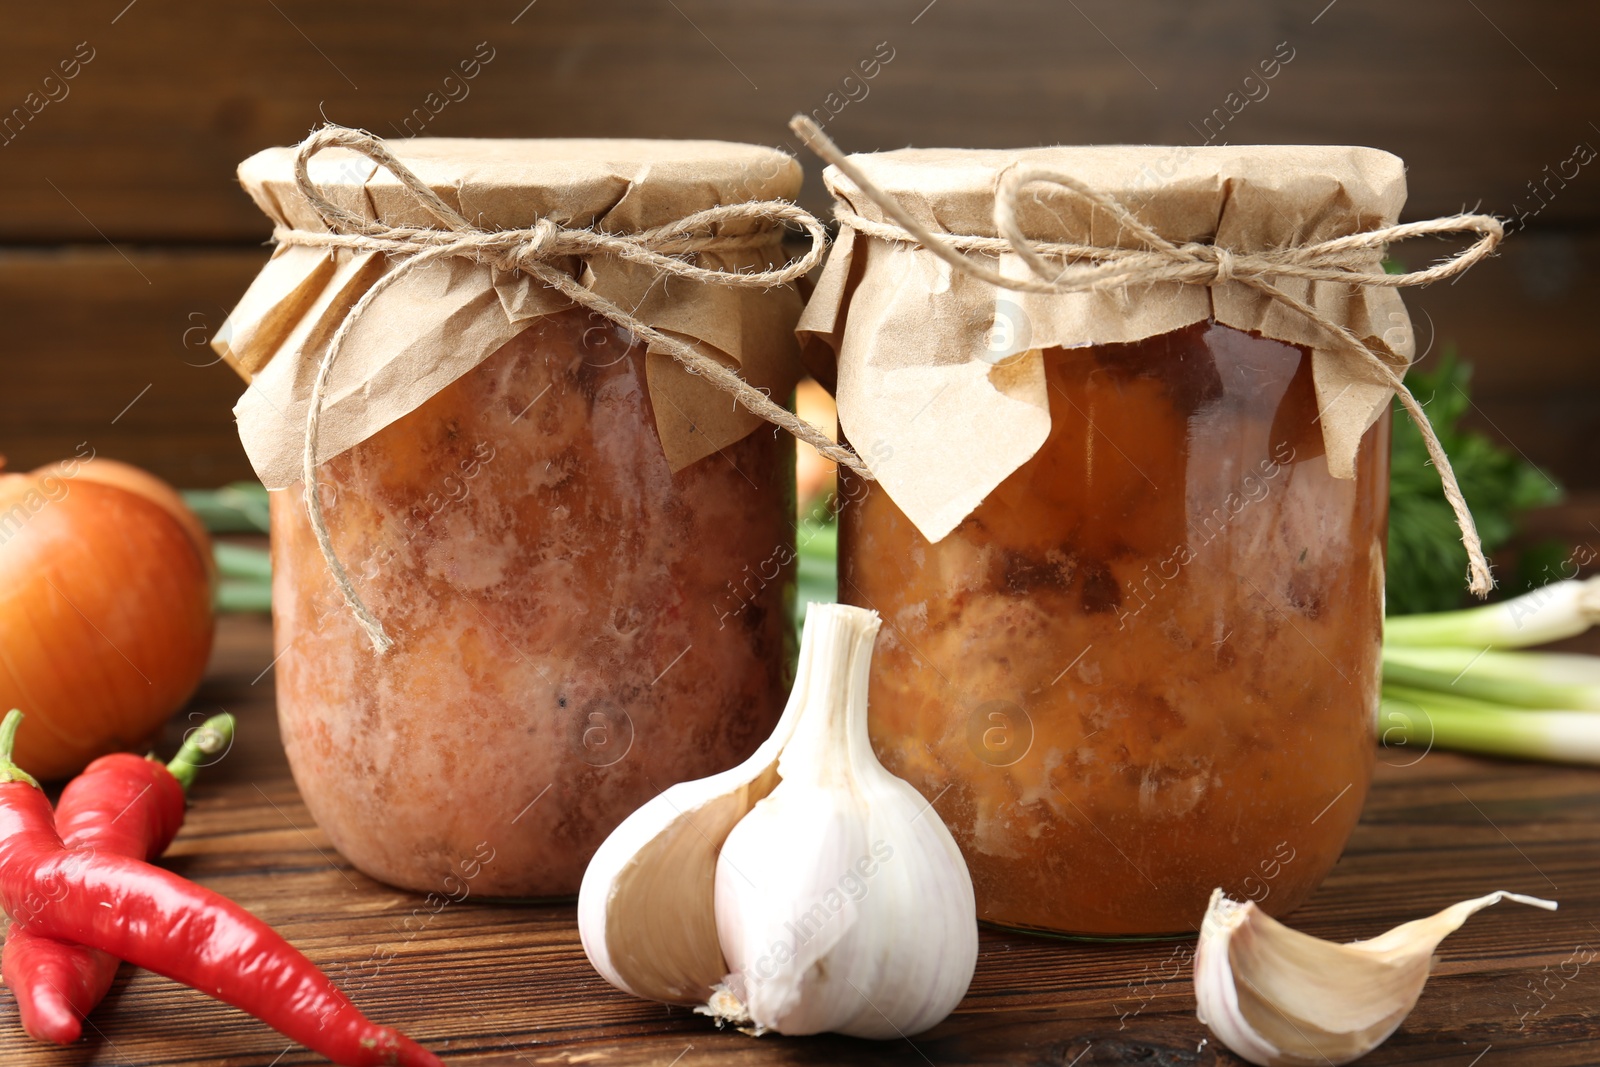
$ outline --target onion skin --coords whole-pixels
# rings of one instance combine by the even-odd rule
[[[33,473],[37,476],[55,474],[67,480],[78,479],[117,487],[144,497],[160,505],[181,525],[201,553],[213,585],[217,579],[211,539],[202,521],[169,483],[141,468],[113,459],[92,456],[82,461],[67,460],[41,467]]]
[[[169,509],[145,494],[84,478],[66,478],[54,465],[29,474],[0,475],[0,708],[20,707],[28,714],[16,742],[16,762],[42,780],[67,778],[103,754],[141,747],[196,690],[208,660],[214,631],[208,556]]]

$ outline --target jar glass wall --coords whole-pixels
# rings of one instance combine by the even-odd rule
[[[885,620],[873,664],[870,712],[873,743],[885,765],[931,798],[964,850],[985,921],[1093,937],[1194,933],[1215,886],[1281,915],[1305,899],[1335,863],[1359,815],[1374,760],[1373,719],[1378,694],[1387,503],[1388,415],[1367,430],[1353,480],[1334,479],[1325,462],[1309,355],[1294,346],[1205,322],[1133,343],[1044,352],[1052,429],[1043,446],[948,536],[931,545],[879,487],[844,477],[840,600],[877,609]]]
[[[750,754],[776,723],[792,676],[793,441],[764,427],[672,474],[655,428],[643,348],[625,331],[576,309],[544,317],[420,407],[319,468],[319,480],[334,546],[368,605],[398,642],[388,655],[376,655],[332,583],[307,520],[299,486],[273,496],[273,593],[280,725],[294,777],[314,818],[355,867],[397,886],[448,894],[468,862],[474,896],[539,897],[575,894],[590,854],[621,819],[669,784],[722,771]]]

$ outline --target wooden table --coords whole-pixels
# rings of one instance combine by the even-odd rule
[[[461,902],[430,916],[417,897],[370,881],[337,856],[300,801],[280,750],[274,718],[269,625],[263,617],[224,619],[208,678],[191,706],[195,722],[223,706],[240,720],[236,746],[195,786],[190,819],[165,860],[172,869],[226,894],[269,922],[334,976],[372,1018],[400,1026],[452,1063],[465,1065],[854,1063],[943,1064],[967,1063],[1200,1065],[1238,1063],[1196,1022],[1187,965],[1193,943],[1077,944],[984,930],[975,980],[954,1017],[913,1041],[753,1038],[715,1028],[703,1017],[626,997],[603,982],[583,959],[571,905],[503,906]],[[1558,898],[1562,909],[1553,914],[1507,904],[1483,912],[1443,944],[1434,977],[1401,1031],[1365,1063],[1578,1065],[1600,1063],[1600,958],[1571,972],[1600,948],[1600,771],[1392,751],[1380,754],[1379,772],[1360,827],[1338,868],[1292,924],[1318,936],[1350,940],[1499,887]],[[21,1031],[14,1000],[0,997],[0,1065],[205,1065],[264,1067],[324,1062],[247,1016],[166,980],[126,967],[78,1046],[62,1049],[34,1045]],[[186,723],[179,715],[165,753]]]

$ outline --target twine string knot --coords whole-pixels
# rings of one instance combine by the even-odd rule
[[[1185,247],[1196,255],[1199,248],[1209,248],[1216,264],[1215,284],[1224,284],[1232,280],[1234,276],[1234,257],[1232,252],[1224,246],[1204,246],[1190,245]]]

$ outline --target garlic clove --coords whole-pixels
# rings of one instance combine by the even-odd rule
[[[718,867],[716,891],[718,930],[729,968],[710,1015],[761,1032],[769,1029],[790,1035],[815,1033],[838,1028],[828,1024],[840,1018],[845,994],[853,1007],[864,1007],[863,998],[839,981],[841,968],[828,966],[831,952],[863,917],[855,887],[838,884],[857,856],[870,856],[868,837],[850,809],[831,803],[831,797],[787,792],[775,806],[764,799],[730,834]],[[821,970],[823,982],[809,981]]]
[[[1462,902],[1423,919],[1406,923],[1372,939],[1343,944],[1318,939],[1284,926],[1248,902],[1235,902],[1216,889],[1204,919],[1197,947],[1194,976],[1198,1017],[1221,1042],[1245,1060],[1261,1066],[1346,1064],[1366,1054],[1390,1036],[1412,1009],[1428,977],[1437,945],[1475,912],[1506,899],[1554,911],[1555,902],[1503,891]]]
[[[883,768],[872,751],[867,732],[867,688],[872,646],[880,625],[876,612],[834,605],[811,607],[805,634],[815,642],[800,718],[778,761],[779,782],[727,835],[716,870],[716,920],[730,974],[705,1012],[752,1028],[790,1034],[834,1032],[872,1039],[914,1035],[944,1020],[965,994],[976,964],[977,934],[973,888],[964,860],[944,824],[921,794]]]
[[[692,1005],[702,1003],[727,970],[717,939],[712,899],[717,845],[776,779],[770,761],[763,773],[697,791],[674,786],[637,811],[607,841],[588,866],[579,893],[579,928],[584,949],[595,969],[612,984],[629,993],[652,1000]]]
[[[614,986],[640,997],[670,1003],[703,1004],[728,971],[718,941],[714,909],[714,879],[718,852],[731,829],[776,785],[778,756],[794,729],[805,694],[806,665],[812,646],[808,633],[802,637],[796,683],[773,734],[742,764],[713,776],[671,786],[631,814],[604,841],[586,868],[577,903],[581,942],[593,967]]]

